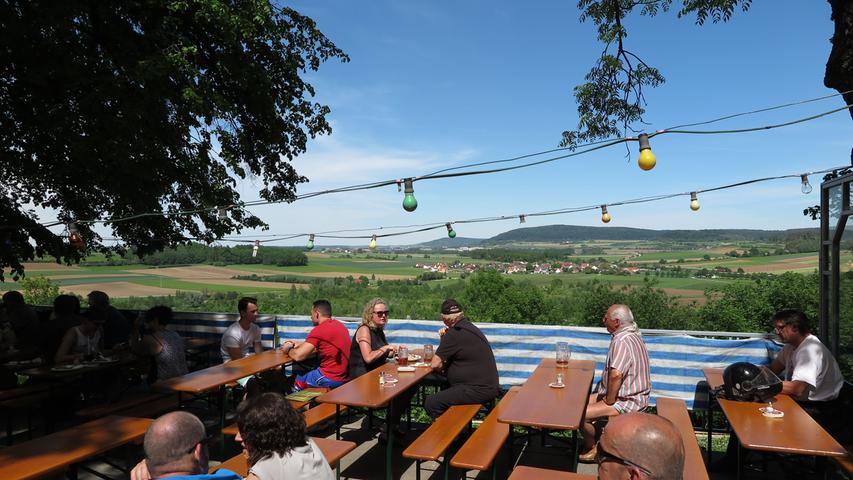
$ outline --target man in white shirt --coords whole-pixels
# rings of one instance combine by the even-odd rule
[[[259,353],[263,352],[261,340],[261,330],[255,323],[258,311],[257,300],[251,297],[242,297],[238,303],[238,310],[240,314],[240,319],[236,322],[228,327],[223,334],[221,342],[221,355],[224,362],[241,358],[252,353]]]
[[[812,334],[808,317],[801,310],[787,309],[776,313],[772,320],[775,331],[785,345],[780,353],[770,366],[771,370],[778,375],[784,372],[780,377],[783,381],[782,393],[790,395],[830,434],[837,437],[839,426],[835,425],[840,417],[838,397],[844,382],[844,378],[836,361],[829,350]]]

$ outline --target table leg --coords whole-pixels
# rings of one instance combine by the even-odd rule
[[[388,409],[386,419],[387,442],[386,449],[386,480],[392,480],[392,451],[394,439],[394,428],[391,428],[388,424],[387,419],[393,418],[393,408],[394,401],[388,402]]]
[[[571,472],[577,472],[578,467],[579,451],[579,441],[577,433],[577,430],[572,430],[573,455],[572,456],[572,465]]]
[[[336,404],[336,414],[335,418],[336,432],[336,440],[340,440],[341,437],[340,432],[341,428],[340,411],[341,407],[340,404]]]
[[[740,480],[742,475],[742,448],[740,444],[740,442],[738,442],[737,449],[737,459],[736,480]]]
[[[224,428],[226,413],[226,389],[225,385],[221,385],[219,389],[219,394],[218,394],[220,406],[220,421],[219,423],[220,431]]]

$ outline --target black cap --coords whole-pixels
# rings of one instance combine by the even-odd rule
[[[442,303],[441,310],[441,314],[447,315],[454,314],[462,312],[462,308],[460,304],[456,300],[452,299],[447,299]]]

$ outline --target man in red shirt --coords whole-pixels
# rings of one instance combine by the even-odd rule
[[[344,383],[347,379],[348,366],[351,342],[348,330],[341,322],[331,317],[332,313],[331,304],[326,300],[318,300],[313,303],[311,314],[311,322],[315,325],[304,342],[298,344],[291,340],[285,341],[280,348],[296,362],[304,360],[316,351],[319,357],[320,367],[298,376],[294,382],[294,392],[310,387],[321,387],[334,388]]]

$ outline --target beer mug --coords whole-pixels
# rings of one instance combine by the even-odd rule
[[[556,363],[557,367],[567,367],[568,365],[571,354],[571,351],[568,342],[561,341],[556,343]]]

